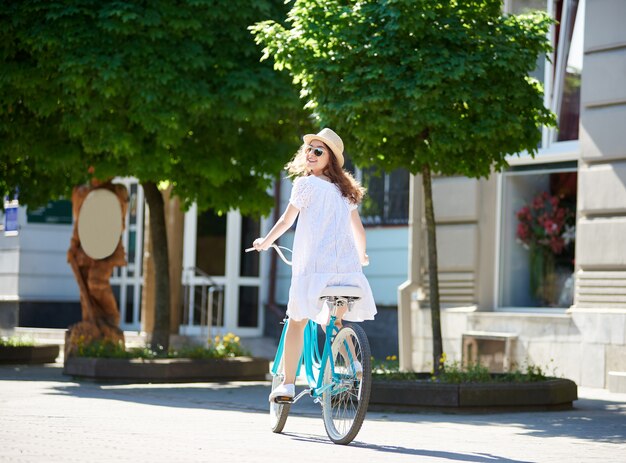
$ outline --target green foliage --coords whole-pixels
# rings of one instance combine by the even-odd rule
[[[375,374],[391,374],[399,371],[399,363],[398,359],[396,355],[386,356],[385,360],[378,360],[371,356],[372,372]]]
[[[510,382],[529,382],[544,381],[550,378],[542,367],[526,362],[521,369],[517,368],[511,372],[500,374],[490,374],[488,368],[478,363],[462,366],[458,361],[451,362],[447,361],[444,354],[440,362],[442,367],[438,375],[412,372],[400,372],[396,356],[388,356],[385,361],[377,361],[372,358],[372,373],[374,379],[410,381],[421,380],[452,384],[467,383]]]
[[[231,333],[221,336],[216,336],[207,347],[203,346],[185,346],[175,351],[175,356],[179,357],[196,358],[219,358],[245,356],[249,356],[250,352],[245,349],[240,343],[240,338]]]
[[[134,358],[131,351],[126,351],[123,343],[115,343],[108,341],[94,341],[90,343],[84,343],[79,340],[77,347],[76,356],[81,357],[108,358]],[[151,357],[140,357],[143,358],[153,358]]]
[[[30,347],[35,346],[35,341],[31,338],[26,338],[19,336],[12,336],[10,337],[0,337],[0,347]]]
[[[549,50],[547,34],[551,21],[545,13],[515,16],[501,14],[502,0],[452,1],[430,0],[295,0],[285,24],[270,20],[259,23],[252,28],[258,43],[264,45],[264,58],[273,57],[277,70],[286,69],[300,88],[307,107],[313,110],[320,124],[332,126],[345,138],[351,155],[358,164],[376,166],[387,171],[402,166],[417,174],[427,164],[435,174],[481,177],[506,167],[505,155],[526,151],[535,154],[540,138],[540,125],[554,125],[554,116],[543,105],[541,84],[529,77],[539,55]]]
[[[72,187],[87,180],[87,168],[94,165],[97,177],[134,176],[141,182],[169,181],[187,206],[196,200],[201,210],[210,207],[220,211],[238,208],[244,213],[268,212],[273,202],[266,192],[277,172],[296,149],[304,115],[298,96],[286,76],[275,73],[269,63],[259,63],[260,51],[246,27],[265,18],[281,18],[286,12],[281,0],[215,2],[204,0],[95,2],[91,0],[52,1],[27,0],[18,2],[3,2],[0,8],[0,128],[0,193],[7,194],[18,188],[22,204],[37,205],[64,194],[68,198]]]
[[[468,365],[464,367],[458,362],[450,362],[452,363],[445,364],[441,370],[438,377],[433,377],[433,380],[448,383],[453,383],[455,384],[469,382],[489,382],[493,380],[487,368],[478,363]]]
[[[208,346],[184,346],[178,349],[154,350],[147,346],[126,349],[123,343],[115,343],[108,341],[96,341],[86,344],[79,340],[77,348],[77,356],[82,357],[105,358],[120,358],[129,359],[134,358],[141,359],[174,358],[213,359],[217,359],[230,357],[249,356],[250,354],[240,343],[240,338],[231,333],[221,336],[217,336],[212,340]]]

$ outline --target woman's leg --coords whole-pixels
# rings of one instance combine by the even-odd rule
[[[283,353],[285,372],[284,384],[295,384],[296,374],[298,363],[300,359],[303,345],[303,335],[304,329],[308,323],[308,319],[297,321],[289,319],[287,331],[285,338],[285,343]]]

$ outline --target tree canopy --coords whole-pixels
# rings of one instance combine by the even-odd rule
[[[259,63],[260,51],[246,27],[264,18],[280,18],[286,11],[280,0],[215,2],[206,0],[97,2],[92,0],[53,1],[28,0],[20,2],[3,2],[0,11],[0,161],[0,189],[5,195],[18,188],[22,204],[38,204],[61,195],[69,196],[71,187],[88,179],[87,168],[94,165],[97,177],[133,176],[143,183],[169,181],[186,204],[197,201],[201,209],[210,207],[224,211],[238,207],[243,213],[268,212],[273,202],[266,192],[278,171],[298,145],[299,125],[304,120],[302,106],[287,77],[276,74],[269,63]]]
[[[258,43],[264,45],[265,58],[273,57],[276,69],[287,69],[321,125],[331,126],[342,135],[356,164],[372,165],[384,170],[404,167],[414,174],[421,173],[424,187],[424,208],[428,241],[429,296],[433,336],[433,366],[436,374],[440,371],[443,352],[440,319],[436,233],[431,181],[432,174],[459,175],[479,178],[506,167],[506,155],[526,151],[535,154],[541,138],[540,125],[554,123],[554,116],[543,104],[542,85],[528,75],[536,66],[537,57],[550,49],[547,33],[552,19],[542,13],[519,16],[502,14],[501,0],[295,0],[285,25],[272,20],[259,23],[252,28]]]
[[[87,180],[92,166],[98,179],[132,176],[143,185],[149,207],[156,280],[155,328],[150,343],[167,349],[169,341],[169,266],[162,196],[156,186],[167,181],[186,206],[195,201],[200,210],[211,208],[222,212],[237,208],[244,214],[268,213],[274,202],[268,192],[276,175],[296,149],[306,117],[297,93],[286,75],[277,75],[270,64],[258,62],[261,51],[246,28],[262,19],[283,17],[286,9],[281,0],[231,0],[222,3],[209,0],[170,0],[101,2],[93,0],[70,0],[61,2],[28,0],[1,3],[0,11],[0,194],[11,194],[18,190],[20,203],[33,206],[63,195],[69,197],[72,187]]]
[[[287,69],[322,125],[330,125],[349,140],[350,154],[361,164],[378,166],[386,170],[403,167],[416,174],[427,164],[434,173],[480,177],[505,167],[505,155],[525,151],[535,153],[541,138],[539,126],[553,123],[553,116],[543,105],[541,84],[528,76],[536,65],[537,56],[550,50],[546,36],[551,21],[543,12],[520,16],[502,14],[500,0],[463,1],[421,0],[347,1],[331,0],[296,0],[285,24],[270,20],[257,24],[253,29],[257,41],[265,47],[265,58],[273,57],[276,69]]]

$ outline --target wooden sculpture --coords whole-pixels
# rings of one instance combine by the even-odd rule
[[[79,286],[82,317],[82,321],[71,326],[66,337],[65,357],[75,354],[80,344],[85,345],[96,340],[109,341],[115,343],[124,342],[123,331],[119,328],[120,317],[116,301],[110,283],[113,267],[126,265],[125,254],[121,238],[128,204],[128,191],[123,185],[113,184],[111,180],[103,181],[92,179],[91,184],[74,187],[72,195],[72,205],[74,220],[74,227],[67,259],[72,268]]]

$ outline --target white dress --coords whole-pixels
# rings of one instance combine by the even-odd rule
[[[300,210],[293,243],[292,276],[287,313],[294,320],[310,319],[326,325],[329,313],[328,307],[320,301],[319,297],[325,287],[339,285],[360,287],[364,295],[342,319],[349,321],[372,320],[377,312],[371,289],[363,272],[351,227],[350,219],[351,211],[357,207],[342,196],[338,187],[332,183],[311,175],[297,178],[294,182],[289,202]]]

